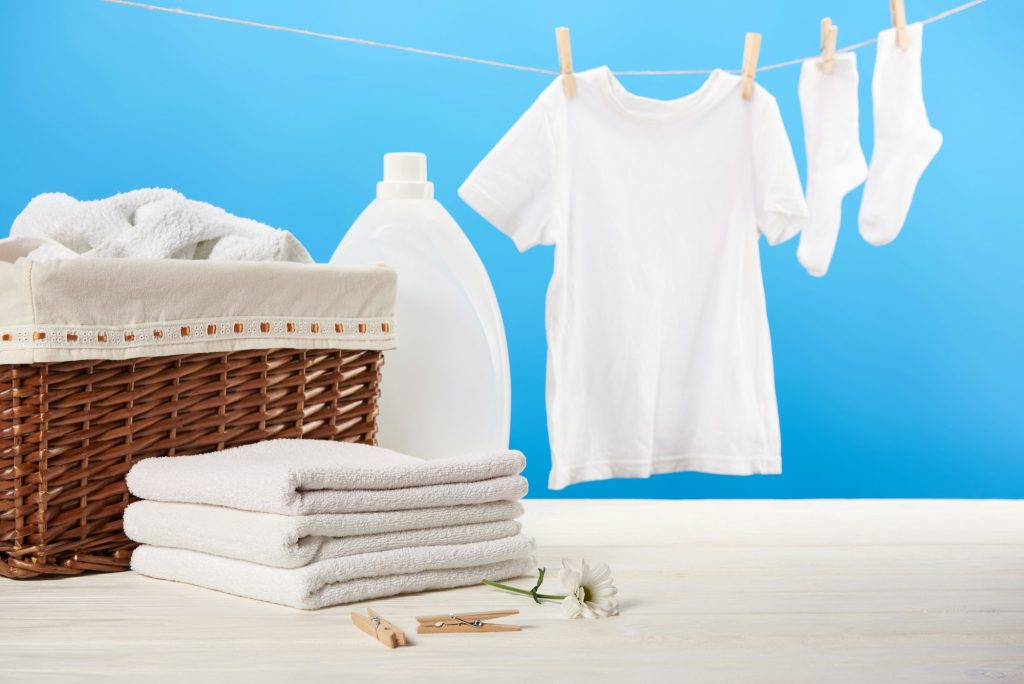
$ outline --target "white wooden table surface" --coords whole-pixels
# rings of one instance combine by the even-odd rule
[[[412,646],[389,651],[350,625],[350,607],[304,612],[125,573],[28,582],[0,579],[0,682],[19,681],[362,682],[442,681],[463,683],[612,681],[713,683],[718,682],[923,682],[1024,681],[1024,501],[860,501],[529,501],[524,527],[539,540],[539,561],[554,569],[564,556],[609,562],[620,590],[622,615],[592,622],[564,620],[557,605],[536,606],[528,599],[479,587],[368,602],[400,626],[414,633],[415,614],[517,608],[522,615],[505,620],[525,626],[521,633],[411,637]]]

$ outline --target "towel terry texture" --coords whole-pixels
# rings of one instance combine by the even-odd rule
[[[498,539],[518,535],[521,525],[514,520],[523,513],[519,502],[501,501],[474,505],[450,506],[404,511],[287,516],[275,514],[250,512],[210,505],[140,501],[129,505],[124,516],[124,531],[129,538],[139,543],[201,552],[283,568],[296,568],[320,560],[407,547],[448,545]]]
[[[531,554],[534,547],[533,539],[522,535],[502,539],[465,544],[428,547],[412,547],[318,561],[301,568],[283,569],[188,550],[144,545],[135,550],[132,560],[132,570],[151,577],[188,583],[231,594],[303,609],[313,609],[396,594],[477,584],[483,579],[506,579],[529,572],[534,564]]]
[[[508,579],[531,571],[534,540],[520,533],[521,498],[526,492],[525,457],[514,450],[426,461],[374,446],[315,440],[272,440],[209,454],[142,460],[126,476],[130,492],[143,499],[127,508],[124,519],[125,534],[142,545],[134,551],[131,568],[144,575],[192,584],[241,596],[306,609],[418,591],[472,585],[483,579]]]
[[[402,510],[519,499],[527,493],[526,479],[518,475],[526,465],[522,454],[514,451],[472,455],[426,461],[378,447],[317,440],[272,440],[214,453],[191,456],[146,459],[135,465],[126,477],[129,490],[139,498],[157,501],[210,504],[244,510],[291,515]]]
[[[93,201],[81,201],[62,193],[45,193],[34,198],[15,220],[10,231],[11,238],[31,238],[41,240],[28,255],[34,262],[77,257],[163,259],[189,259],[312,262],[311,256],[292,234],[246,218],[237,217],[213,205],[188,199],[174,190],[148,187]]]

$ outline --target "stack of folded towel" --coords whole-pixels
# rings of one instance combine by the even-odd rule
[[[124,519],[125,534],[140,544],[132,558],[132,569],[142,574],[308,610],[397,594],[477,584],[482,579],[509,579],[532,571],[534,540],[520,533],[521,497],[526,494],[527,482],[520,474],[526,461],[520,452],[507,452],[425,461],[377,447],[315,440],[273,440],[211,454],[143,460],[132,468],[127,479],[130,492],[142,499],[127,508]]]

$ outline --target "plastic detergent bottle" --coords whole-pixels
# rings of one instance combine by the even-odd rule
[[[382,373],[378,441],[384,447],[428,459],[508,448],[510,421],[510,377],[506,338],[497,300],[483,264],[462,230],[434,196],[432,183],[427,181],[426,155],[418,153],[392,153],[384,156],[384,180],[377,184],[377,196],[346,233],[332,258],[332,263],[359,264],[384,262],[397,270],[399,280],[395,314],[399,349],[387,353]]]

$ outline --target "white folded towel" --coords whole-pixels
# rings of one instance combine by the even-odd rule
[[[35,197],[14,221],[10,233],[12,238],[45,238],[47,243],[34,245],[29,257],[36,262],[81,256],[98,258],[191,259],[312,262],[310,255],[291,233],[271,227],[250,219],[234,216],[213,205],[188,199],[176,191],[149,187],[94,201],[81,201],[62,193],[47,193]]]
[[[324,559],[416,546],[450,545],[497,539],[517,535],[521,525],[514,520],[524,512],[520,503],[510,501],[387,512],[352,513],[293,516],[243,511],[210,505],[140,501],[130,505],[124,513],[124,531],[131,540],[144,544],[191,550],[283,568],[293,568]]]
[[[266,441],[202,455],[145,459],[136,464],[127,475],[128,489],[137,497],[156,501],[209,504],[245,510],[290,515],[403,510],[520,499],[527,493],[527,481],[517,474],[526,466],[522,453],[511,451],[426,461],[382,448],[342,442],[291,439]]]
[[[485,579],[507,579],[532,571],[534,542],[530,537],[519,535],[496,540],[456,545],[405,548],[319,561],[301,568],[283,569],[186,550],[144,545],[134,551],[131,569],[147,576],[192,584],[236,595],[304,609],[311,609],[410,592],[470,585]]]

